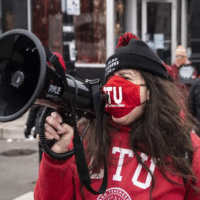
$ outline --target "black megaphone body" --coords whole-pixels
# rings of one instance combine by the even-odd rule
[[[38,38],[32,33],[28,31],[20,29],[14,29],[3,34],[0,38],[0,122],[6,122],[15,120],[24,114],[33,104],[37,104],[56,109],[70,109],[69,104],[71,100],[76,111],[84,115],[93,115],[94,111],[90,82],[85,81],[68,75],[65,76],[70,90],[70,92],[66,89],[62,79],[56,71],[51,69],[47,63],[47,57],[45,49]]]

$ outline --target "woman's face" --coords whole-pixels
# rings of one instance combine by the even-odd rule
[[[143,104],[134,108],[130,113],[125,116],[120,118],[116,118],[112,116],[112,120],[116,123],[120,124],[121,125],[129,125],[142,115],[146,103]],[[112,76],[117,75],[135,84],[140,85],[144,85],[146,84],[140,73],[138,71],[130,69],[124,69],[116,72],[114,72]],[[148,91],[146,86],[140,86],[140,102],[142,103],[148,100],[149,100],[149,91]]]

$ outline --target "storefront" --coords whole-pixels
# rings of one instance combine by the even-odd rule
[[[105,2],[106,6],[106,22],[106,55],[103,57],[108,57],[114,53],[117,40],[120,34],[129,31],[134,33],[144,41],[152,44],[157,50],[158,54],[164,62],[170,65],[174,62],[175,58],[175,50],[177,46],[181,44],[187,48],[188,52],[188,56],[190,57],[192,52],[190,41],[190,35],[188,29],[190,28],[188,24],[190,17],[190,1],[184,0],[117,0],[110,0]],[[79,71],[89,70],[89,65],[84,62],[82,63],[77,62],[76,66]],[[96,60],[99,64],[90,64],[90,66],[99,68],[104,67],[99,60]],[[98,54],[102,54],[102,49],[98,49]]]
[[[188,47],[188,41],[187,34],[188,24],[187,20],[188,14],[188,1],[184,0],[131,0],[125,1],[119,0],[117,1],[122,3],[124,8],[124,12],[120,15],[119,13],[118,22],[113,21],[113,24],[117,23],[121,24],[122,32],[130,31],[137,34],[141,39],[147,42],[152,42],[155,46],[163,60],[169,65],[173,62],[175,54],[175,50],[178,44],[181,44]]]
[[[196,14],[194,8],[200,7],[199,0],[80,0],[72,1],[80,7],[80,15],[73,15],[73,28],[77,54],[75,65],[76,71],[76,75],[81,78],[103,78],[103,74],[106,58],[114,53],[118,36],[122,33],[129,31],[135,34],[143,40],[157,48],[157,52],[161,59],[169,65],[172,64],[175,58],[175,48],[180,44],[186,47],[188,51],[188,55],[194,62],[198,68],[200,50],[197,44],[200,40],[200,31],[198,27],[200,17],[196,9]],[[33,32],[42,41],[43,45],[53,51],[57,51],[63,55],[63,24],[61,0],[5,0],[7,1],[0,0],[0,34],[9,30],[17,28],[22,28]]]

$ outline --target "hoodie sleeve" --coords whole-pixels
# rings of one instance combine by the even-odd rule
[[[200,198],[200,138],[193,132],[192,131],[191,135],[194,151],[193,157],[192,168],[197,180],[196,184],[195,182],[195,187],[199,189],[196,192],[194,189],[190,188],[189,191],[188,195],[186,199],[189,200],[199,200]]]
[[[74,200],[74,194],[75,190],[74,185],[74,175],[75,169],[74,156],[70,158],[65,161],[56,160],[50,157],[45,153],[43,153],[43,157],[39,168],[39,174],[34,191],[34,200],[50,200],[61,199]]]

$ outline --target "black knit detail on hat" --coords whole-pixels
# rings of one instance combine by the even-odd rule
[[[153,74],[162,78],[167,79],[167,71],[161,60],[158,56],[159,55],[155,54],[147,44],[141,40],[131,39],[128,45],[120,47],[116,50],[115,54],[109,57],[106,62],[105,75],[106,80],[113,72],[123,69],[135,69],[149,72]]]

